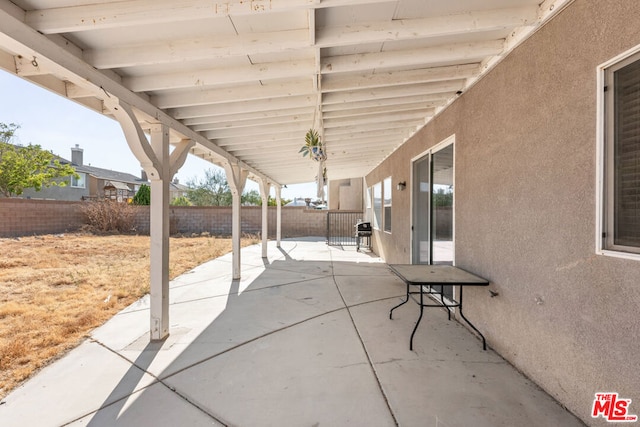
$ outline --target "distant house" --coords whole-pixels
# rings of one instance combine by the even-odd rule
[[[65,200],[74,201],[107,198],[119,201],[127,201],[134,196],[142,184],[149,184],[143,171],[140,177],[127,173],[110,170],[83,164],[83,149],[77,144],[71,150],[71,161],[62,158],[58,160],[63,164],[70,164],[75,168],[78,178],[74,177],[66,178],[67,186],[55,186],[44,188],[40,191],[29,189],[25,190],[22,196],[26,198]]]
[[[172,182],[169,185],[170,201],[180,197],[186,197],[190,188],[187,186],[179,182],[178,178],[174,178]]]

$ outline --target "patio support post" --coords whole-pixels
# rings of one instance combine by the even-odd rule
[[[282,214],[281,193],[281,186],[275,186],[276,196],[276,240],[278,249],[281,245],[281,218]]]
[[[169,164],[169,128],[160,124],[151,126],[151,146],[160,164],[159,174],[151,177],[150,231],[151,231],[150,254],[151,265],[150,270],[151,285],[150,294],[151,324],[151,340],[160,340],[169,335],[169,207],[169,183],[171,179]]]
[[[241,277],[241,260],[240,256],[241,240],[241,197],[246,181],[248,175],[248,171],[243,169],[237,165],[233,165],[229,163],[224,163],[227,180],[229,184],[232,195],[232,280],[239,280]]]
[[[268,232],[268,201],[270,189],[270,184],[264,179],[260,179],[259,182],[260,193],[262,202],[262,258],[267,258]]]
[[[169,126],[160,123],[151,125],[151,142],[149,143],[131,107],[127,104],[111,97],[106,103],[122,127],[128,145],[150,178],[151,184],[150,227],[151,240],[150,257],[150,340],[162,340],[169,334],[169,183],[173,176],[184,163],[190,149],[196,143],[191,140],[182,140],[169,156]]]

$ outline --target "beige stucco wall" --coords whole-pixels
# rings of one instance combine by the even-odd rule
[[[410,179],[411,159],[455,133],[455,263],[492,280],[490,289],[500,294],[492,299],[487,289],[470,289],[465,295],[465,312],[484,333],[491,346],[589,425],[607,425],[603,419],[593,420],[589,414],[596,391],[614,391],[633,400],[630,413],[640,413],[640,261],[595,255],[596,204],[596,67],[640,43],[640,3],[636,0],[615,0],[605,1],[577,0],[510,54],[499,65],[366,177],[367,187],[392,174],[394,182]],[[376,234],[374,249],[389,262],[410,262],[410,189],[400,192],[394,188],[392,234]]]
[[[352,179],[333,180],[329,181],[329,210],[363,210],[363,178],[350,178]]]

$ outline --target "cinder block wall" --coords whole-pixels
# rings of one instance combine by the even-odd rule
[[[85,222],[82,206],[87,202],[76,202],[11,198],[9,199],[0,199],[0,236],[5,237],[70,232],[80,229]],[[170,228],[172,233],[189,234],[207,232],[217,235],[231,235],[231,207],[172,207],[170,209]],[[326,236],[326,211],[308,209],[304,207],[282,207],[282,237],[319,236]],[[262,215],[260,207],[242,207],[241,212],[242,231],[245,233],[258,234],[262,229],[261,221]],[[150,226],[149,219],[149,207],[138,205],[135,209],[135,230],[141,234],[148,234]],[[268,211],[268,225],[269,237],[276,237],[276,207],[270,207]]]
[[[84,216],[79,207],[81,203],[66,201],[36,200],[14,198],[0,199],[0,237],[12,237],[39,234],[50,234],[68,232],[78,230],[84,222]]]

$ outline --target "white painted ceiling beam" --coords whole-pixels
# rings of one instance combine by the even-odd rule
[[[218,58],[222,59],[235,56],[248,56],[270,52],[280,52],[288,50],[309,48],[306,29],[300,29],[265,33],[244,34],[227,37],[204,38],[184,40],[177,40],[148,44],[124,46],[94,50],[89,49],[84,52],[84,58],[87,62],[100,69],[111,68],[123,68],[144,65],[154,65],[174,63],[187,63],[193,61]]]
[[[0,50],[0,68],[8,72],[13,74],[17,74],[17,70],[15,58],[11,53]]]
[[[255,151],[255,152],[243,155],[246,156],[246,161],[251,162],[255,162],[259,164],[264,164],[268,166],[276,166],[285,164],[289,163],[293,164],[297,163],[301,161],[310,161],[308,157],[306,158],[302,158],[301,155],[296,152],[290,153],[287,155],[283,155],[282,153],[274,154],[270,154],[263,156],[259,151]]]
[[[427,48],[373,53],[357,54],[323,57],[322,62],[322,74],[357,72],[372,69],[384,69],[396,67],[417,66],[424,68],[426,64],[438,65],[451,62],[468,63],[478,62],[490,55],[497,55],[503,50],[504,39],[478,42],[452,44]]]
[[[266,99],[255,101],[250,101],[232,102],[221,104],[217,104],[177,108],[170,111],[176,119],[181,119],[219,115],[256,112],[273,111],[271,110],[311,107],[315,107],[316,103],[315,95],[307,96],[294,96],[282,98]]]
[[[451,80],[453,81],[426,83],[413,85],[388,87],[344,92],[334,92],[323,95],[324,104],[337,103],[354,102],[388,98],[395,98],[409,96],[448,93],[453,93],[463,89],[465,80]]]
[[[409,133],[405,127],[398,128],[391,127],[380,130],[363,131],[347,133],[336,131],[334,135],[327,135],[324,141],[330,149],[333,144],[337,144],[358,139],[379,138],[387,138],[385,137],[394,138]]]
[[[225,114],[190,118],[182,120],[184,124],[189,126],[198,125],[205,125],[240,121],[263,120],[272,119],[277,121],[282,117],[287,117],[299,115],[312,115],[314,111],[314,107],[308,107],[304,108],[282,108],[275,110],[270,110],[231,114]]]
[[[452,92],[447,93],[443,93],[420,95],[414,95],[401,97],[378,99],[359,101],[346,102],[339,97],[335,97],[331,103],[331,99],[324,98],[323,112],[336,112],[355,109],[372,108],[390,106],[394,106],[417,103],[421,103],[430,104],[434,102],[441,103],[456,95]]]
[[[394,121],[418,120],[433,116],[435,112],[433,109],[429,111],[413,111],[401,113],[389,114],[381,113],[383,114],[374,114],[367,116],[362,116],[354,118],[334,119],[329,120],[325,119],[324,122],[325,129],[329,129],[348,126],[366,126],[369,124],[382,123],[386,123]]]
[[[469,78],[480,71],[480,64],[478,63],[442,67],[415,69],[417,70],[380,72],[375,74],[364,74],[352,75],[330,74],[323,77],[322,89],[323,93],[339,91],[345,91],[389,86],[415,84]]]
[[[98,29],[119,28],[150,24],[165,23],[231,16],[254,15],[299,9],[318,8],[355,5],[372,5],[378,3],[388,3],[390,0],[341,0],[337,1],[297,0],[253,0],[249,1],[235,0],[171,0],[128,0],[124,1],[54,8],[36,10],[27,12],[25,18],[28,24],[44,34],[85,31]]]
[[[366,161],[378,163],[380,162],[380,158],[386,153],[388,153],[391,147],[383,147],[376,149],[369,152],[365,149],[360,152],[356,151],[344,154],[331,160],[326,163],[335,167],[337,165],[343,165],[352,166],[351,163],[360,163],[360,159],[366,162]]]
[[[349,140],[349,144],[343,144],[340,146],[333,149],[329,147],[327,150],[329,154],[334,153],[339,153],[340,156],[345,153],[354,152],[362,150],[366,151],[369,143],[371,148],[383,148],[390,149],[400,144],[402,140],[397,137],[381,136],[379,137],[372,137]]]
[[[295,8],[306,8],[313,4],[315,0],[253,0],[249,1],[207,0],[128,0],[103,3],[35,10],[27,12],[25,16],[26,23],[44,34],[60,33],[124,27],[194,20],[208,18],[222,18],[232,15],[236,16],[254,14],[262,14],[272,12],[285,11]]]
[[[424,123],[424,119],[423,121],[411,121],[388,123],[377,125],[370,125],[371,129],[364,132],[357,126],[326,129],[327,146],[330,146],[332,140],[340,139],[339,140],[347,141],[353,138],[357,137],[376,136],[377,131],[385,131],[392,132],[397,129],[399,136],[408,137],[412,132],[410,129]]]
[[[304,135],[299,132],[285,132],[276,134],[255,136],[250,138],[246,137],[237,137],[219,138],[214,141],[221,147],[228,147],[231,149],[238,145],[254,145],[258,148],[261,144],[268,148],[270,142],[290,140],[291,144],[301,140],[300,146],[304,143]]]
[[[342,110],[326,112],[323,114],[324,120],[342,118],[366,116],[379,113],[391,114],[408,111],[414,111],[419,110],[426,111],[430,111],[435,108],[438,104],[434,102],[430,103],[413,103],[393,105],[379,107],[357,108]]]
[[[416,126],[419,121],[409,121],[405,122],[392,122],[369,126],[364,131],[360,128],[356,126],[326,129],[326,142],[329,147],[332,140],[344,140],[370,136],[393,135],[399,135],[397,134],[407,135],[411,132],[409,128]]]
[[[280,134],[290,135],[293,132],[298,132],[301,137],[301,140],[304,140],[304,136],[309,127],[308,123],[292,123],[292,124],[284,126],[280,124],[270,125],[266,125],[258,127],[247,127],[235,128],[237,127],[204,132],[203,133],[208,139],[233,138],[241,138],[252,139],[255,137],[261,137],[266,135],[276,137]]]
[[[275,99],[283,97],[301,96],[313,94],[313,86],[308,80],[295,83],[281,83],[265,85],[261,85],[257,83],[219,88],[206,90],[172,91],[165,94],[153,96],[150,100],[161,109],[177,108],[189,106],[207,105],[254,100],[269,99]]]
[[[157,122],[163,123],[178,133],[184,138],[193,140],[214,152],[220,157],[243,167],[243,162],[198,134],[161,110],[144,98],[132,92],[113,79],[97,70],[56,43],[31,28],[13,16],[16,7],[11,3],[3,0],[0,3],[0,20],[3,24],[0,36],[0,45],[11,45],[17,43],[22,46],[22,55],[30,55],[38,57],[38,61],[45,61],[52,70],[68,77],[66,79],[80,86],[86,87],[97,94],[101,93],[110,94],[123,101],[135,108],[142,114]],[[246,165],[246,169],[256,176],[269,180],[269,178],[255,168]]]
[[[371,22],[339,28],[329,27],[318,29],[316,36],[316,44],[321,47],[356,45],[365,40],[369,43],[432,38],[460,34],[466,34],[493,31],[533,25],[537,17],[537,9],[534,5],[525,7],[509,8],[484,11],[472,11],[458,14],[417,19],[402,19],[378,22]]]
[[[371,137],[369,138],[361,139],[353,141],[349,140],[349,144],[343,144],[339,147],[332,149],[330,146],[326,148],[330,157],[334,157],[341,156],[346,153],[360,152],[367,151],[367,149],[387,149],[394,147],[399,144],[398,141],[388,137],[378,137],[380,138]]]
[[[278,142],[270,143],[269,146],[268,155],[281,156],[287,156],[293,153],[297,156],[300,148],[303,144],[295,145],[291,140],[286,142]],[[243,156],[243,160],[248,153],[262,152],[254,146],[248,145],[244,145],[235,147],[229,150],[232,154]]]
[[[304,123],[309,129],[313,124],[313,114],[301,114],[268,118],[219,122],[214,122],[190,126],[193,130],[199,132],[220,130],[233,128],[235,129],[267,126],[272,125],[286,125],[296,123]]]
[[[276,79],[301,78],[313,73],[315,69],[315,60],[310,60],[271,63],[251,64],[245,66],[182,72],[178,73],[149,75],[123,78],[122,83],[134,92],[147,91],[159,91],[167,89],[199,88]]]

